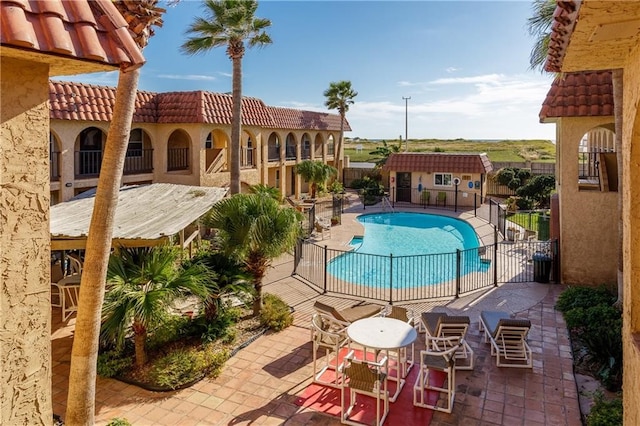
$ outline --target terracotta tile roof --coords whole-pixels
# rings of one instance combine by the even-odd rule
[[[111,121],[115,102],[116,89],[111,87],[63,82],[49,81],[50,119],[96,121]],[[133,122],[140,123],[149,122],[153,123],[157,121],[157,106],[154,93],[138,91],[134,113]]]
[[[575,26],[581,2],[578,0],[558,0],[556,8],[553,15],[554,22],[552,25],[547,57],[545,65],[545,70],[552,72],[561,72],[562,64],[571,36]]]
[[[276,107],[267,106],[275,121],[275,128],[288,129],[295,130],[299,129],[320,130],[340,130],[340,118],[339,114],[332,114],[321,112],[299,110],[290,108]],[[348,132],[352,130],[347,120],[345,118],[344,130]]]
[[[128,24],[110,0],[76,0],[72,1],[56,0],[1,0],[0,5],[0,44],[4,47],[19,49],[24,52],[46,54],[93,62],[108,66],[139,67],[145,62],[140,50],[129,33]]]
[[[232,118],[232,97],[228,94],[214,93],[202,91],[161,93],[138,91],[133,123],[201,123],[230,125]],[[111,121],[115,102],[116,87],[90,85],[81,83],[50,81],[50,118],[64,120]],[[306,130],[340,130],[340,118],[338,114],[325,113],[266,106],[260,98],[242,97],[243,125],[275,129]],[[345,131],[352,130],[345,121]]]
[[[612,76],[611,71],[601,71],[599,72],[590,72],[568,73],[554,80],[541,109],[539,116],[542,123],[546,118],[560,117],[613,116],[613,99]]]
[[[388,158],[382,170],[408,172],[440,172],[463,173],[487,173],[493,170],[493,166],[486,154],[466,154],[444,153],[393,153]]]

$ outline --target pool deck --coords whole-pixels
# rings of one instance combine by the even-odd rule
[[[417,312],[438,311],[471,316],[472,325],[467,339],[475,352],[476,365],[473,371],[459,371],[456,376],[457,394],[452,414],[435,412],[431,425],[581,425],[577,386],[573,372],[571,349],[565,324],[561,314],[554,309],[555,300],[564,287],[560,285],[531,283],[508,283],[503,285],[452,300],[427,302],[405,305]],[[207,378],[186,389],[164,393],[150,392],[115,380],[98,378],[96,386],[96,424],[104,425],[117,416],[137,425],[339,425],[338,418],[297,406],[294,401],[312,380],[312,354],[309,336],[309,324],[315,299],[330,302],[339,307],[351,306],[359,301],[334,295],[324,295],[292,276],[293,262],[291,256],[284,256],[276,260],[264,280],[264,292],[277,294],[294,308],[294,324],[281,332],[263,335],[240,351],[226,363],[220,376],[214,379]],[[478,326],[479,312],[486,309],[506,311],[532,321],[532,328],[527,339],[533,351],[533,369],[498,368],[490,354],[489,345],[483,342]],[[64,417],[67,393],[70,356],[75,316],[65,323],[60,322],[59,308],[54,308],[52,334],[52,390],[55,413]],[[364,211],[355,203],[344,213],[342,225],[331,228],[331,238],[323,240],[328,246],[342,248],[359,232],[355,217]],[[493,243],[493,229],[482,220],[477,227]],[[424,348],[424,337],[420,335],[416,344],[416,350]],[[461,213],[456,216],[472,222],[477,219]],[[449,215],[453,212],[426,210]],[[411,385],[402,391],[411,393]],[[377,211],[367,206],[366,212]]]

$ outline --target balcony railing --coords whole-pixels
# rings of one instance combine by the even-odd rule
[[[268,161],[279,161],[280,159],[280,146],[273,145],[269,145],[268,148]]]
[[[153,149],[137,149],[135,150],[128,150],[126,155],[123,174],[127,175],[145,173],[149,173],[153,171]]]
[[[50,180],[53,181],[59,181],[60,177],[60,152],[50,152]]]
[[[255,166],[255,148],[243,147],[241,151],[241,167],[246,168],[251,168]]]
[[[188,170],[189,166],[189,148],[168,148],[168,154],[167,171]]]
[[[286,149],[286,160],[295,160],[296,158],[296,150],[295,146],[287,146]]]
[[[311,152],[310,148],[305,148],[307,149],[302,149],[301,154],[301,158],[304,159],[310,159],[311,157]]]
[[[102,161],[102,150],[85,150],[81,151],[75,151],[75,178],[83,178],[96,177],[99,175]]]
[[[333,144],[329,144],[328,146],[327,144],[327,155],[334,155],[335,151],[334,145]]]

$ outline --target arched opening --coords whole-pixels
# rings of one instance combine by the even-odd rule
[[[617,154],[615,151],[615,134],[609,126],[603,126],[591,129],[582,138],[578,148],[578,182],[580,191],[589,191],[616,192],[618,187],[618,177]]]
[[[153,151],[150,136],[141,128],[131,129],[125,160],[124,169],[123,173],[126,175],[142,173],[149,173],[153,171]]]
[[[190,160],[189,162],[190,155],[189,151],[190,143],[190,139],[188,135],[184,130],[179,129],[172,132],[168,140],[167,149],[167,171],[181,171],[190,169]]]
[[[60,181],[61,161],[61,153],[60,142],[57,136],[52,132],[50,132],[49,143],[49,149],[50,171],[50,181]]]
[[[328,136],[327,143],[327,155],[331,155],[332,156],[334,155],[335,147],[334,137],[332,134]]]
[[[269,135],[268,142],[268,161],[280,161],[280,148],[281,144],[279,136],[274,131]]]
[[[241,147],[241,168],[251,168],[255,167],[255,157],[256,137],[248,132],[243,130],[242,134]]]
[[[107,135],[100,129],[96,127],[89,127],[80,132],[76,145],[78,149],[75,154],[75,172],[76,178],[81,178],[94,177],[98,176],[100,171],[103,152],[103,145]]]
[[[314,157],[317,158],[322,158],[323,154],[323,139],[322,134],[318,133],[315,138],[314,147]]]
[[[205,167],[206,173],[215,173],[221,171],[226,171],[228,166],[227,155],[227,149],[228,139],[226,135],[223,131],[216,129],[209,133],[205,141]]]
[[[296,155],[296,141],[295,137],[292,133],[288,133],[286,138],[285,151],[285,159],[288,160],[296,160],[297,156]]]
[[[304,133],[302,137],[301,158],[302,159],[310,159],[311,157],[311,139],[308,133]]]

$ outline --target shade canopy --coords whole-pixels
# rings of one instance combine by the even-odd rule
[[[212,206],[226,195],[228,188],[191,186],[163,183],[155,183],[146,185],[123,186],[120,190],[114,224],[112,246],[126,246],[130,247],[151,246],[169,242],[173,236],[182,235],[185,229],[198,220],[210,210]],[[50,233],[51,233],[51,250],[67,250],[84,249],[94,206],[95,190],[91,190],[78,195],[70,200],[51,207]]]

